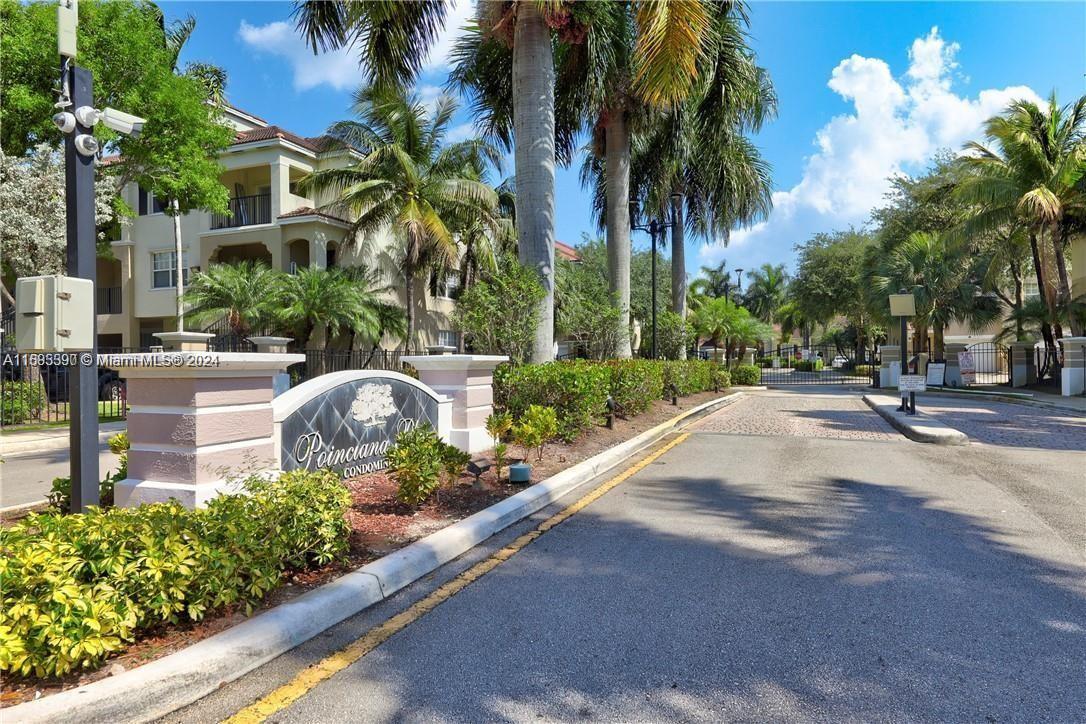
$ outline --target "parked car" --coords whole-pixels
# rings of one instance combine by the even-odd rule
[[[848,358],[844,356],[839,354],[833,358],[831,365],[834,369],[839,369],[847,366],[849,362]]]

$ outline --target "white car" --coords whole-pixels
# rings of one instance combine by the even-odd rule
[[[832,361],[831,366],[836,369],[842,368],[848,364],[848,358],[842,355],[836,355]]]

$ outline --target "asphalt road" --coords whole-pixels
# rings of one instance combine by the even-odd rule
[[[913,443],[897,435],[868,439],[883,424],[855,406],[856,398],[800,392],[767,394],[771,402],[741,401],[693,428],[689,439],[354,664],[322,683],[270,720],[278,722],[445,721],[1081,721],[1086,719],[1086,462],[1083,452],[976,445],[951,449]],[[168,719],[186,722],[217,722],[405,607],[488,552],[483,548]],[[771,434],[725,433],[729,415],[783,416]],[[489,551],[533,524],[523,523],[492,541]]]
[[[69,450],[65,448],[41,453],[6,455],[0,467],[0,509],[31,503],[43,502],[51,488],[53,479],[57,477],[65,477],[69,475]],[[100,478],[117,469],[117,458],[109,451],[108,443],[102,442],[100,446],[99,458]]]

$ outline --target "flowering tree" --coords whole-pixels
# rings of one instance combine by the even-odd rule
[[[66,230],[64,162],[62,152],[46,144],[39,144],[23,157],[8,156],[0,152],[0,216],[4,221],[0,228],[0,254],[3,278],[63,273],[66,267]],[[113,217],[111,202],[115,193],[111,179],[98,176],[95,186],[95,225],[101,230]],[[4,298],[11,303],[12,297],[5,284],[3,288]],[[99,234],[99,241],[104,240],[104,234]]]

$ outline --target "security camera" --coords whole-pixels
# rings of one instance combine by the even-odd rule
[[[74,130],[76,125],[76,118],[71,112],[61,112],[54,115],[52,119],[54,123],[61,132],[67,134]]]
[[[91,128],[100,121],[101,112],[90,106],[80,106],[74,110],[74,116],[79,124],[87,128]]]
[[[114,109],[106,107],[101,113],[100,119],[106,126],[115,131],[122,134],[128,135],[134,138],[139,136],[146,121],[146,119]]]
[[[76,148],[79,153],[85,156],[92,156],[98,153],[100,147],[99,143],[95,137],[89,134],[80,134],[76,136],[74,143]]]

